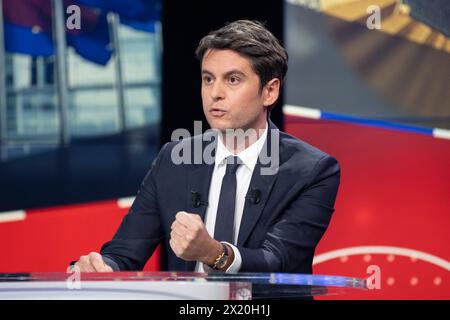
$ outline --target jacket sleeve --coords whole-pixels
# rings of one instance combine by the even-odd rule
[[[115,271],[136,270],[142,270],[145,264],[156,248],[163,237],[163,232],[160,217],[158,202],[156,183],[160,166],[164,161],[165,153],[168,144],[165,144],[152,164],[151,168],[146,175],[142,183],[135,199],[129,211],[122,221],[112,240],[106,243],[102,246],[101,253],[105,260]]]
[[[316,163],[306,186],[294,186],[293,189],[298,188],[293,199],[282,213],[274,222],[266,236],[260,248],[254,249],[238,246],[242,259],[241,272],[289,272],[312,273],[311,266],[315,248],[326,230],[330,221],[340,181],[340,169],[337,161],[332,157],[325,155]]]

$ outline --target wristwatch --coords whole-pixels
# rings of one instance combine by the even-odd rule
[[[221,254],[217,257],[213,265],[209,265],[210,268],[217,270],[221,270],[227,263],[229,255],[227,246],[225,244],[221,243],[223,248],[223,250]]]

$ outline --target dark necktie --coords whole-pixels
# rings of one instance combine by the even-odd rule
[[[236,190],[236,172],[239,166],[243,162],[236,156],[230,156],[226,158],[227,163],[226,168],[226,172],[223,178],[221,188],[217,212],[215,225],[214,238],[219,241],[223,241],[233,243],[234,235],[234,225]]]

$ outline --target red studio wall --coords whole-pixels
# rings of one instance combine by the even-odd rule
[[[388,299],[450,299],[450,232],[450,140],[438,139],[426,135],[349,123],[309,119],[287,115],[285,131],[320,148],[338,159],[341,167],[341,183],[335,206],[335,210],[329,228],[316,249],[314,268],[314,273],[352,276],[366,278],[372,274],[367,272],[367,266],[375,265],[381,268],[381,290],[375,290],[359,295],[344,295],[335,298]]]
[[[17,213],[17,219],[23,220],[0,223],[0,243],[2,244],[0,266],[0,272],[65,272],[70,261],[76,260],[81,256],[93,251],[99,251],[103,243],[112,238],[128,208],[122,205],[120,200],[107,201],[26,211],[21,215]],[[146,271],[159,270],[159,251],[158,249],[145,266]]]

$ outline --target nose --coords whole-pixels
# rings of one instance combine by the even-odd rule
[[[211,89],[211,96],[214,101],[216,101],[221,100],[225,98],[225,94],[223,84],[220,82],[222,81],[215,81]]]

